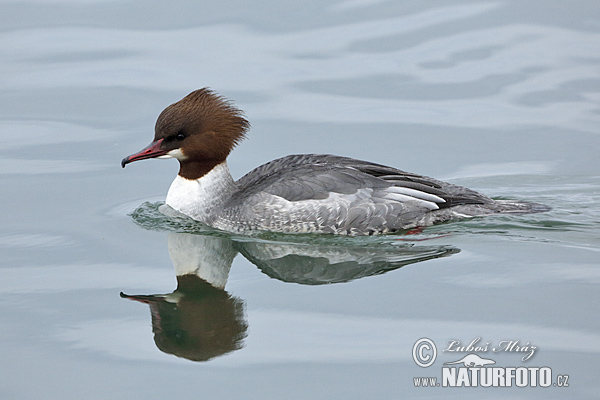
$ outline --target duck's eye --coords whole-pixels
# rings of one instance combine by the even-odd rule
[[[182,132],[178,132],[175,136],[175,140],[179,141],[183,141],[185,139],[186,135]]]

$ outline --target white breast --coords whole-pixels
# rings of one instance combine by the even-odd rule
[[[214,167],[210,172],[198,179],[194,180],[187,179],[179,175],[175,179],[171,185],[166,198],[166,204],[178,211],[194,219],[205,223],[211,225],[215,218],[222,212],[224,203],[230,198],[235,189],[235,185],[228,168],[226,161]]]

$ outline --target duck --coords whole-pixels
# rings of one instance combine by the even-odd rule
[[[328,154],[295,154],[276,159],[258,167],[236,181],[232,177],[226,160],[233,149],[245,138],[250,126],[245,114],[229,100],[206,87],[194,91],[163,110],[156,121],[154,139],[147,147],[124,158],[121,163],[122,168],[134,161],[155,158],[165,159],[174,158],[179,161],[179,171],[168,191],[165,202],[167,206],[186,216],[216,229],[237,233],[264,232],[297,233],[320,233],[357,236],[394,233],[459,219],[502,214],[522,214],[547,211],[549,207],[536,203],[507,200],[495,200],[468,188],[372,162]]]

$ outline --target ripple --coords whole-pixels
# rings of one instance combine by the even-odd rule
[[[147,202],[143,203],[133,211],[130,215],[138,226],[148,230],[163,231],[168,231],[186,233],[213,233],[220,232],[204,224],[179,213],[167,206],[162,201],[156,202]]]
[[[40,234],[12,234],[8,235],[4,235],[0,236],[0,246],[5,247],[13,248],[17,247],[20,248],[37,247],[35,248],[44,247],[50,247],[63,246],[71,243],[71,241],[65,237],[61,236]]]
[[[116,136],[117,132],[100,129],[96,129],[81,125],[63,122],[47,121],[15,121],[5,120],[0,122],[0,129],[5,132],[10,132],[10,135],[3,135],[2,140],[2,150],[16,149],[25,147],[47,145],[99,141],[104,141]]]
[[[540,175],[550,173],[554,168],[555,162],[549,161],[522,161],[518,162],[492,163],[483,163],[467,165],[447,177],[441,178],[443,180],[448,180],[467,177],[470,178],[474,178],[514,175],[524,175],[525,170],[527,175]]]
[[[4,158],[0,160],[0,174],[17,174],[32,175],[45,174],[82,173],[101,170],[112,167],[112,165],[83,160],[48,160],[38,159],[34,160],[20,159],[12,159]]]

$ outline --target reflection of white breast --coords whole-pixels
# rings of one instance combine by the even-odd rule
[[[178,233],[170,233],[168,237],[168,250],[177,276],[188,275],[195,275],[211,284],[214,287],[223,289],[227,281],[233,259],[237,253],[233,246],[233,242],[230,240],[212,236],[207,236]]]

